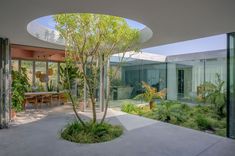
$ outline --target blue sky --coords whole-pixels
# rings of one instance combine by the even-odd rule
[[[159,46],[143,49],[143,52],[146,52],[159,54],[166,55],[166,56],[173,55],[189,53],[200,52],[217,50],[222,49],[226,49],[226,34],[222,34],[220,35],[212,36],[198,39],[181,42]]]
[[[226,49],[226,34],[222,34],[220,35],[212,36],[198,39],[181,42],[159,46],[143,49],[143,52],[153,53],[165,55],[165,56],[181,54],[198,52],[209,51],[222,49]],[[52,29],[55,29],[55,23],[53,20],[52,16],[46,16],[38,19],[37,18],[37,22],[46,26]],[[138,22],[132,20],[126,19],[127,22],[129,26],[133,27],[131,28],[143,29],[145,26],[142,24]]]
[[[46,17],[42,17],[36,20],[38,22],[43,25],[52,29],[55,29],[55,23],[52,17],[53,16],[44,16]],[[140,30],[144,28],[146,26],[136,21],[130,20],[131,19],[126,19],[127,22],[130,27],[135,28]]]

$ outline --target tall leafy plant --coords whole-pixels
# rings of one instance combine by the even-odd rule
[[[145,90],[144,93],[142,93],[136,96],[134,99],[141,99],[149,103],[150,109],[153,109],[154,98],[160,98],[156,88],[152,87],[146,83],[147,82],[142,81],[142,86],[144,89]]]
[[[226,101],[226,93],[224,89],[225,81],[223,81],[218,73],[216,73],[216,81],[215,83],[209,82],[205,82],[203,85],[204,89],[204,93],[203,91],[206,101],[206,102],[210,103],[215,110],[219,116],[224,117],[226,113],[226,107],[225,109]]]
[[[72,87],[71,85],[78,79],[82,80],[83,79],[82,76],[79,71],[79,68],[75,66],[74,65],[71,61],[70,63],[67,59],[66,66],[64,67],[60,67],[60,75],[61,79],[60,83],[67,92],[70,99],[72,103],[73,111],[74,111],[77,118],[84,127],[86,125],[79,115],[76,109],[77,105],[77,101],[76,96],[73,96],[72,91]]]
[[[17,111],[22,111],[23,107],[22,107],[24,100],[25,96],[25,92],[27,92],[30,86],[29,82],[27,81],[29,80],[27,76],[27,70],[24,68],[22,68],[18,71],[12,71],[12,108],[16,110]]]

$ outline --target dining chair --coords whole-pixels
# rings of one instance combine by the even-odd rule
[[[23,104],[23,109],[26,110],[26,105],[29,104],[33,105],[35,109],[38,108],[38,101],[37,96],[33,95],[26,95],[25,98],[25,100]]]
[[[59,93],[59,104],[67,104],[68,99],[65,95],[65,93]]]
[[[47,104],[47,106],[51,106],[52,102],[52,95],[50,94],[44,94],[46,95],[42,95],[42,104]]]

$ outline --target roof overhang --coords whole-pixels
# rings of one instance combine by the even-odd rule
[[[37,39],[30,35],[27,31],[27,26],[29,22],[37,18],[44,16],[61,13],[98,13],[119,16],[135,20],[148,26],[153,32],[152,38],[141,47],[143,48],[172,43],[220,34],[222,34],[235,31],[235,10],[234,8],[235,4],[234,0],[190,0],[176,0],[172,1],[160,0],[150,0],[146,1],[142,0],[120,0],[116,1],[104,0],[95,1],[91,0],[90,1],[78,0],[48,0],[33,1],[27,0],[17,0],[11,1],[2,1],[0,7],[0,36],[9,38],[11,43],[16,44],[59,49],[63,49],[63,46],[54,45]]]

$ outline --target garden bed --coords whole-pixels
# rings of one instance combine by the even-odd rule
[[[218,115],[211,105],[205,105],[189,106],[186,104],[181,103],[177,101],[170,101],[167,100],[163,101],[159,104],[154,106],[154,109],[150,110],[148,106],[138,106],[134,104],[130,103],[125,103],[121,106],[121,110],[128,113],[138,115],[157,120],[181,126],[198,130],[218,135],[222,136],[226,136],[226,118]]]
[[[89,122],[85,123],[86,126],[84,127],[80,122],[74,121],[76,122],[69,123],[61,132],[61,137],[66,140],[73,142],[80,143],[98,143],[103,142],[110,141],[122,135],[123,131],[122,127],[121,126],[113,125],[106,123],[99,124],[97,123],[93,123]]]

